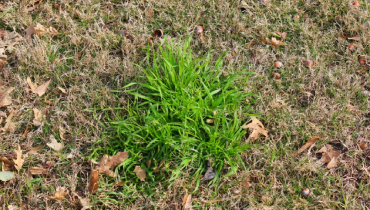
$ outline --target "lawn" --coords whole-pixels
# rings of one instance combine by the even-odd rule
[[[366,209],[370,202],[369,168],[370,100],[369,70],[370,58],[370,2],[366,0],[323,0],[181,1],[80,1],[23,0],[19,1],[0,1],[0,85],[1,171],[11,171],[14,177],[6,181],[0,181],[0,209],[181,209],[187,207],[197,209]],[[251,129],[242,129],[259,119],[257,128],[268,130],[268,135],[254,135]],[[307,141],[314,142],[304,150],[297,152]],[[308,188],[309,196],[301,192]]]

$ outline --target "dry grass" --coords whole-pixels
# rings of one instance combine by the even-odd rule
[[[124,187],[132,189],[132,194],[124,195],[111,179],[101,176],[99,190],[95,195],[90,195],[87,190],[88,178],[90,171],[89,157],[96,141],[101,138],[106,117],[102,109],[111,108],[125,102],[125,96],[116,97],[111,91],[123,86],[140,73],[134,64],[140,64],[145,58],[147,40],[157,28],[180,41],[191,33],[196,25],[204,25],[206,40],[204,44],[199,38],[192,42],[194,50],[199,56],[211,49],[216,58],[227,51],[225,74],[230,69],[239,70],[247,68],[256,73],[245,86],[246,90],[260,96],[253,105],[255,112],[260,112],[263,117],[262,121],[269,132],[269,138],[260,138],[254,142],[264,148],[253,148],[244,155],[246,169],[240,168],[237,174],[222,181],[219,186],[209,186],[202,184],[200,189],[192,195],[195,208],[264,209],[361,209],[368,205],[370,197],[368,151],[359,150],[357,143],[361,141],[369,143],[369,96],[363,96],[363,90],[370,90],[369,72],[355,73],[363,67],[357,62],[358,56],[370,55],[370,29],[365,23],[370,15],[370,1],[362,0],[360,8],[353,6],[351,0],[291,0],[281,1],[271,0],[265,5],[256,0],[244,2],[230,1],[75,1],[52,1],[44,0],[33,11],[25,12],[29,1],[5,1],[0,9],[0,27],[24,35],[24,30],[31,24],[39,23],[46,27],[52,26],[60,32],[57,37],[33,35],[31,45],[24,41],[18,44],[12,52],[7,52],[8,64],[1,71],[2,86],[16,88],[10,93],[14,103],[1,111],[16,110],[18,114],[14,119],[18,124],[15,132],[1,135],[1,156],[14,157],[13,151],[19,143],[24,151],[41,144],[46,147],[37,154],[26,157],[25,165],[17,177],[9,182],[1,182],[0,204],[4,210],[10,204],[29,209],[79,209],[80,205],[75,193],[83,197],[89,197],[96,208],[118,209],[123,207],[140,208],[180,209],[185,190],[193,191],[194,185],[191,175],[177,179],[169,189],[158,185],[153,196],[149,198],[128,182]],[[319,162],[319,157],[315,152],[327,143],[342,151],[338,166],[329,170]],[[272,37],[274,32],[287,32],[286,47],[272,48],[261,41],[261,37]],[[39,85],[51,78],[52,82],[44,96],[38,97],[30,92],[26,80],[28,76]],[[29,168],[48,161],[56,161],[49,175],[29,176],[27,172]],[[30,126],[31,130],[24,138],[22,134],[33,121],[33,108],[42,109],[47,116],[40,127]],[[292,154],[312,136],[321,136],[320,140],[313,149],[298,156]],[[52,134],[66,146],[60,155],[45,145]],[[60,202],[47,198],[53,195],[58,186],[66,187],[70,193]],[[122,36],[119,29],[125,29],[135,37],[134,42]],[[316,65],[309,69],[304,66],[304,59],[315,59]],[[314,193],[308,198],[302,196],[301,190],[306,187]],[[277,69],[272,68],[275,60],[283,61],[284,67]],[[339,36],[361,36],[360,41],[347,40]],[[274,71],[281,73],[281,79],[274,79],[269,75]],[[346,47],[354,42],[357,50],[350,52]],[[244,188],[241,183],[249,179],[249,189]],[[62,94],[57,86],[67,89],[69,94]],[[66,130],[62,140],[60,126]],[[72,152],[75,156],[69,160],[66,155]],[[292,18],[297,14],[301,15],[299,20]],[[52,101],[54,105],[46,104],[44,100]]]

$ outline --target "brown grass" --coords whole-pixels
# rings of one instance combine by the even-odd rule
[[[231,69],[238,70],[247,68],[256,73],[245,86],[245,90],[261,96],[252,107],[263,116],[261,120],[269,131],[269,138],[260,138],[254,142],[264,148],[253,148],[243,155],[247,169],[241,168],[236,175],[224,179],[219,187],[202,184],[199,190],[192,195],[194,208],[261,209],[361,209],[369,205],[369,164],[368,149],[360,150],[357,144],[361,141],[370,144],[369,135],[369,96],[363,96],[363,90],[370,90],[368,82],[370,72],[356,73],[362,67],[357,60],[359,56],[369,56],[369,27],[364,24],[369,16],[370,2],[364,0],[356,9],[349,0],[326,0],[306,1],[300,0],[270,1],[265,5],[256,0],[243,2],[231,1],[113,1],[42,1],[33,11],[25,12],[30,1],[5,1],[0,8],[0,14],[8,11],[1,19],[0,28],[19,33],[23,38],[25,29],[32,24],[39,23],[46,27],[54,27],[59,33],[58,37],[33,35],[31,45],[22,39],[11,52],[6,52],[8,64],[1,70],[2,87],[15,87],[10,95],[13,103],[0,111],[16,110],[16,132],[1,134],[1,155],[13,159],[18,143],[25,152],[38,145],[45,146],[38,154],[27,156],[22,170],[13,180],[1,183],[0,204],[4,210],[11,204],[26,209],[77,209],[81,207],[75,193],[84,198],[89,197],[96,209],[150,208],[169,209],[180,209],[185,190],[193,190],[194,182],[190,174],[175,181],[170,188],[157,187],[155,196],[147,197],[129,183],[124,187],[132,188],[133,200],[103,176],[100,179],[98,192],[91,196],[87,189],[90,171],[89,158],[95,142],[102,137],[103,127],[100,123],[107,121],[102,109],[115,107],[125,101],[124,95],[117,99],[111,91],[123,86],[140,73],[134,64],[140,64],[145,57],[147,41],[156,29],[162,29],[165,35],[170,35],[179,41],[190,34],[198,24],[204,26],[205,44],[198,38],[193,39],[193,48],[200,56],[210,49],[216,57],[227,51],[225,74]],[[319,162],[320,156],[315,152],[327,143],[342,151],[337,167],[329,170]],[[287,32],[286,47],[273,48],[261,41],[261,37],[270,38],[277,32]],[[39,97],[29,91],[27,76],[39,86],[51,78],[51,83],[45,95]],[[321,136],[316,146],[300,155],[292,154],[312,136]],[[45,164],[54,161],[48,175],[29,175],[27,171],[31,167]],[[46,146],[50,135],[54,136],[66,146],[60,155]],[[46,117],[41,127],[32,126],[33,108],[41,109]],[[50,199],[58,186],[66,187],[70,192],[61,202]],[[305,59],[313,59],[317,63],[309,69],[304,66]],[[135,36],[133,41],[121,35],[120,28]],[[312,191],[311,197],[303,197],[301,190],[307,187]],[[272,68],[275,60],[281,61],[285,66],[277,70]],[[339,36],[361,36],[360,41],[351,41]],[[273,72],[281,73],[281,79],[274,79],[269,75]],[[346,47],[353,42],[357,49],[351,53]],[[21,136],[28,126],[31,131],[25,136]],[[60,93],[59,86],[67,90],[67,94]],[[70,159],[65,158],[71,151],[75,156]],[[294,21],[294,14],[299,14],[301,18]],[[46,104],[45,100],[53,101],[54,105]],[[242,185],[248,179],[248,188]],[[61,138],[61,126],[65,131]]]

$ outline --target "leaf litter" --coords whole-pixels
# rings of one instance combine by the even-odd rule
[[[113,156],[109,157],[108,155],[104,155],[100,160],[98,169],[99,173],[105,174],[111,177],[115,177],[114,171],[112,171],[113,168],[120,164],[126,159],[128,158],[128,153],[127,151],[125,152],[120,152]]]
[[[257,139],[261,133],[263,135],[266,137],[268,137],[268,132],[263,125],[256,117],[252,116],[252,122],[244,126],[243,125],[243,129],[249,129],[251,133],[249,136],[249,138],[253,139]]]
[[[316,143],[316,142],[321,138],[316,136],[311,138],[300,148],[299,149],[297,152],[297,154],[299,154],[308,148],[312,145]]]
[[[326,163],[328,163],[327,168],[328,169],[329,169],[333,168],[337,166],[338,158],[341,153],[341,151],[339,150],[334,150],[332,146],[328,144],[327,144],[316,153],[322,153],[322,155],[321,162],[325,164]]]
[[[31,80],[30,77],[27,77],[27,83],[28,83],[30,87],[32,92],[40,96],[40,97],[45,94],[46,90],[48,87],[51,81],[52,80],[49,80],[43,84],[37,87]]]
[[[56,141],[56,137],[55,139],[54,135],[50,135],[49,140],[50,138],[50,142],[46,144],[48,145],[46,146],[48,146],[54,150],[58,152],[60,152],[60,150],[64,148],[63,144]]]
[[[21,150],[19,145],[18,144],[18,148],[19,149],[15,150],[15,152],[17,156],[18,157],[14,160],[13,160],[15,164],[16,165],[14,165],[18,172],[18,174],[23,165],[25,160],[22,157],[22,150]]]

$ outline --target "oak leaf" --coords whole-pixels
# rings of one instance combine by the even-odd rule
[[[107,156],[109,155],[104,155],[101,159],[99,163],[99,169],[98,167],[99,173],[105,174],[111,177],[115,177],[114,171],[112,171],[113,168],[120,164],[126,159],[128,158],[128,151],[124,152],[120,152],[113,156],[109,157]]]
[[[68,189],[67,191],[64,187],[57,187],[56,190],[55,195],[52,197],[48,197],[51,199],[57,200],[59,201],[65,198],[65,197],[68,193]]]
[[[40,126],[42,123],[43,115],[41,111],[36,108],[33,108],[34,114],[34,116],[33,125],[38,126]]]
[[[15,150],[15,152],[17,155],[17,159],[13,159],[13,160],[15,164],[16,165],[14,165],[18,172],[18,174],[23,165],[25,160],[23,159],[22,158],[22,149],[21,151],[19,144],[18,146],[18,150]]]
[[[47,147],[48,146],[53,149],[57,151],[57,152],[61,152],[59,151],[64,148],[63,144],[62,143],[58,143],[55,138],[54,135],[50,135],[50,143],[47,143]]]
[[[325,164],[326,163],[328,163],[327,168],[330,169],[336,166],[338,158],[341,153],[341,151],[339,150],[334,150],[332,146],[328,144],[327,144],[316,153],[322,153],[322,155],[321,162]]]
[[[31,80],[30,77],[27,77],[27,83],[28,83],[30,87],[32,92],[40,96],[41,97],[46,91],[46,90],[48,87],[51,81],[52,80],[49,80],[43,84],[37,87],[36,86]]]
[[[252,116],[252,122],[244,126],[243,125],[243,129],[248,129],[252,132],[249,137],[252,139],[257,139],[259,135],[259,134],[263,134],[266,137],[268,137],[268,132],[263,125],[256,117]]]
[[[315,143],[321,138],[316,136],[311,138],[297,151],[297,154],[299,154],[308,148]]]
[[[141,181],[145,181],[146,175],[146,171],[139,166],[135,166],[134,173],[135,171],[135,173]]]
[[[11,113],[7,118],[5,122],[6,122],[5,126],[2,128],[0,129],[4,132],[3,133],[7,132],[11,132],[11,133],[15,132],[16,128],[16,123],[12,122],[12,119],[14,115],[14,111],[11,111]]]

